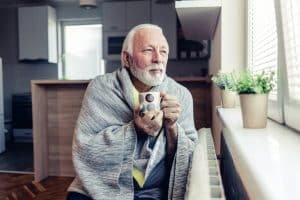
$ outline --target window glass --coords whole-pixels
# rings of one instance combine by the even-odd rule
[[[273,0],[249,0],[249,22],[248,26],[249,40],[249,67],[255,72],[259,72],[263,71],[267,72],[271,71],[271,70],[275,72],[275,79],[277,79],[278,52],[276,20],[274,4]],[[277,99],[277,87],[275,87],[269,96],[270,99],[276,101]]]
[[[104,69],[102,57],[102,26],[99,24],[95,24],[91,25],[67,25],[63,26],[64,41],[63,45],[63,78],[68,79],[91,79],[100,74],[104,74]]]

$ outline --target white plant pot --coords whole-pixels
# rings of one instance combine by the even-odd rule
[[[268,100],[268,94],[241,94],[240,96],[241,112],[242,110],[243,126],[245,128],[265,128],[267,123]]]
[[[221,90],[221,91],[222,107],[225,108],[234,108],[235,106],[236,92],[227,90]]]

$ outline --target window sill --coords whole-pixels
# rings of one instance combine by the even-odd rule
[[[297,133],[273,121],[269,120],[266,129],[244,129],[242,125],[242,118],[240,108],[228,109],[218,108],[218,113],[223,125],[223,134],[237,171],[249,196],[250,199],[297,199],[300,195],[300,138],[300,134]]]

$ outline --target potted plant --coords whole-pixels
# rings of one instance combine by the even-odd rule
[[[248,70],[248,71],[241,72],[237,78],[236,83],[236,90],[240,96],[240,100],[243,122],[243,128],[265,128],[267,123],[268,99],[268,95],[275,85],[274,78],[275,73],[273,72],[266,73],[265,71],[258,73],[254,74],[254,73]]]
[[[226,73],[219,71],[216,75],[212,77],[212,81],[221,89],[221,93],[222,107],[225,108],[234,108],[235,104],[236,94],[235,81],[233,73]]]

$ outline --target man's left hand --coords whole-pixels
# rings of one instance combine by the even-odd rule
[[[161,109],[163,112],[164,121],[164,125],[166,130],[167,144],[167,149],[169,161],[169,163],[171,163],[176,150],[177,138],[178,134],[177,123],[176,123],[179,117],[180,111],[180,104],[176,97],[161,92],[161,99],[162,97],[161,105]]]
[[[166,129],[167,127],[167,130],[175,131],[175,135],[177,136],[177,127],[176,123],[179,117],[180,111],[180,104],[178,100],[177,101],[177,97],[173,96],[163,93],[161,93],[162,102],[161,103],[161,110],[163,111],[164,117],[164,124]]]

